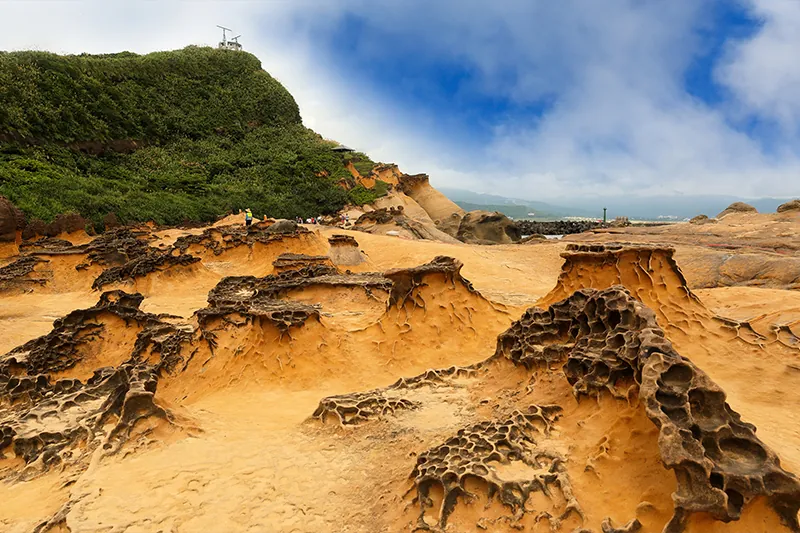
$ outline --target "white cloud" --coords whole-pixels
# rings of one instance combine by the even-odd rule
[[[261,59],[265,68],[286,85],[297,99],[306,125],[325,135],[368,152],[376,159],[398,162],[407,172],[428,172],[436,184],[536,199],[576,194],[621,193],[731,193],[745,196],[800,195],[800,160],[792,147],[800,118],[800,69],[792,59],[800,44],[800,4],[786,0],[748,0],[766,24],[754,38],[731,45],[718,77],[739,98],[735,107],[712,108],[686,93],[681,80],[699,45],[695,30],[707,15],[708,1],[641,2],[632,0],[585,1],[403,1],[333,0],[326,2],[0,2],[0,17],[4,22],[0,49],[44,49],[67,53],[127,50],[141,52],[217,42],[216,24],[223,24],[243,34],[241,42]],[[456,145],[437,129],[437,116],[417,110],[399,108],[359,83],[357,75],[325,63],[325,52],[314,48],[347,12],[355,13],[382,30],[373,41],[366,34],[357,53],[363,60],[380,61],[386,48],[463,62],[476,74],[467,90],[501,96],[523,104],[545,97],[553,98],[554,105],[538,120],[513,117],[494,125],[493,137],[482,152]],[[788,134],[765,154],[760,142],[735,128],[738,119],[755,113],[779,120]]]
[[[797,135],[800,128],[800,62],[797,57],[800,46],[800,2],[789,0],[748,0],[747,3],[762,25],[757,34],[751,38],[730,43],[727,56],[717,73],[718,79],[732,89],[743,105],[742,113],[756,113],[778,121],[787,134]]]

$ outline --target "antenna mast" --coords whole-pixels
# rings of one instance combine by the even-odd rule
[[[234,37],[229,40],[227,38],[227,31],[234,31],[229,28],[224,27],[220,25],[217,25],[218,28],[222,29],[223,35],[223,39],[218,45],[218,49],[224,49],[238,51],[242,51],[242,45],[238,42],[238,38],[242,36],[240,34]]]

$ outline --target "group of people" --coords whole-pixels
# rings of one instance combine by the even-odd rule
[[[318,217],[311,217],[304,219],[298,216],[295,220],[298,224],[318,224],[322,223],[322,216]],[[244,212],[245,216],[245,226],[251,226],[253,219],[253,214],[251,208],[246,208]],[[340,221],[343,226],[350,224],[350,220],[349,214],[343,213],[340,216]]]

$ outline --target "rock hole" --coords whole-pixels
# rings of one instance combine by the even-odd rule
[[[617,310],[611,310],[608,316],[608,323],[611,329],[616,328],[621,322],[621,313]]]
[[[724,438],[719,443],[719,448],[723,454],[734,456],[727,458],[731,461],[739,463],[763,463],[767,457],[765,450],[757,443],[746,439],[736,438]]]
[[[663,405],[671,407],[680,407],[684,405],[684,401],[681,397],[665,392],[659,389],[656,393],[656,400]],[[694,430],[693,433],[694,436]]]
[[[661,377],[663,383],[670,386],[677,387],[691,382],[693,375],[692,369],[686,365],[682,364],[676,364],[669,368]]]
[[[729,514],[737,518],[740,514],[744,503],[744,497],[738,492],[734,490],[729,489],[725,491],[728,501],[727,505]]]
[[[712,472],[709,477],[709,481],[712,487],[717,488],[715,489],[723,490],[724,486],[724,478],[721,474],[716,472]]]

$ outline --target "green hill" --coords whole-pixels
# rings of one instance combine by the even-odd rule
[[[112,211],[124,222],[153,220],[163,224],[211,220],[232,210],[251,207],[256,214],[277,217],[311,216],[335,211],[354,198],[364,201],[364,191],[347,192],[336,184],[351,178],[344,165],[346,156],[371,165],[365,154],[342,155],[331,151],[332,144],[302,125],[298,106],[289,92],[263,69],[255,56],[242,52],[192,47],[181,50],[140,55],[127,52],[117,54],[64,56],[41,52],[0,53],[0,192],[29,215],[49,222],[59,213],[78,212],[99,227],[104,216]]]

